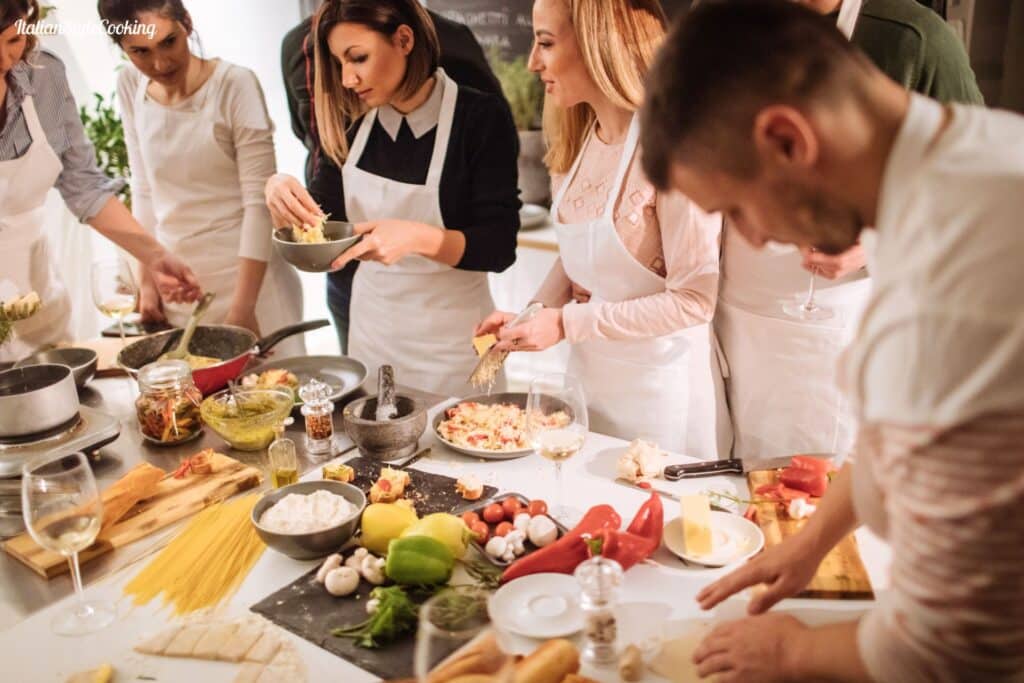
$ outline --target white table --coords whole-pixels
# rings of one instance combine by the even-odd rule
[[[69,639],[52,634],[49,624],[55,610],[67,608],[74,596],[37,613],[0,634],[0,647],[5,681],[30,682],[63,681],[69,674],[110,662],[118,672],[118,680],[131,681],[141,674],[162,681],[231,681],[238,671],[237,665],[140,656],[131,649],[146,636],[159,632],[170,624],[167,612],[159,609],[156,601],[140,608],[132,608],[121,596],[122,586],[144,566],[140,562],[87,587],[89,598],[119,601],[119,618],[113,625],[94,635]],[[650,634],[649,628],[671,634],[684,628],[686,620],[737,617],[743,613],[745,598],[733,599],[712,613],[700,613],[694,600],[695,593],[726,570],[690,569],[662,549],[649,562],[628,571],[622,592],[623,612],[622,635],[631,639]],[[612,482],[616,460],[627,444],[618,439],[592,434],[580,455],[564,464],[566,502],[582,510],[600,502],[613,504],[627,524],[647,495]],[[448,474],[472,473],[503,491],[516,491],[551,501],[554,493],[553,465],[534,454],[514,461],[488,462],[470,459],[447,450],[428,433],[423,439],[433,443],[433,454],[414,465],[422,470]],[[268,549],[235,595],[221,610],[228,616],[245,615],[249,606],[296,579],[317,563],[295,561]],[[309,681],[337,680],[352,683],[377,680],[374,676],[300,638],[287,634],[295,643],[307,667]],[[871,604],[859,601],[790,600],[780,606],[813,623],[854,618]],[[876,590],[887,587],[888,549],[867,531],[859,531],[862,555]],[[677,483],[658,482],[661,487],[678,492],[697,492],[713,488],[747,494],[741,477],[716,477]],[[603,681],[618,681],[617,673],[610,670],[584,670],[584,674]],[[678,516],[671,501],[666,501],[666,520]],[[646,680],[662,680],[650,674]],[[317,469],[308,476],[319,477]]]

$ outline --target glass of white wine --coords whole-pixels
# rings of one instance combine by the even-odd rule
[[[123,322],[125,317],[136,310],[139,296],[139,289],[129,264],[124,258],[99,260],[93,263],[91,275],[92,295],[94,303],[103,315],[117,320],[123,347],[125,341],[125,335]]]
[[[562,485],[562,466],[564,462],[578,453],[583,447],[589,427],[586,401],[581,381],[572,375],[558,373],[540,376],[531,382],[526,411],[526,432],[532,447],[543,457],[553,462],[555,466],[556,495],[551,515],[563,523],[570,525],[578,513],[564,504]]]
[[[41,456],[26,463],[22,473],[22,507],[25,524],[31,536],[42,548],[68,557],[72,579],[77,597],[77,604],[71,609],[58,613],[52,623],[53,631],[60,635],[83,635],[104,628],[114,620],[117,611],[110,604],[85,600],[78,558],[78,553],[93,544],[100,530],[102,522],[102,502],[95,479],[86,457],[81,453],[68,454],[56,451]]]

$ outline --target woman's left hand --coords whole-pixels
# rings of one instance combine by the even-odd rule
[[[435,229],[413,221],[393,219],[355,223],[354,233],[363,235],[363,239],[338,257],[332,264],[332,270],[339,270],[354,259],[377,261],[385,265],[392,265],[406,256],[416,252],[426,229]]]
[[[543,308],[529,321],[513,327],[503,328],[497,332],[499,341],[495,348],[506,351],[541,351],[553,346],[565,338],[562,313],[562,308]]]
[[[801,637],[808,628],[793,616],[782,614],[769,614],[723,624],[714,629],[694,651],[694,659],[701,677],[715,680],[720,683],[775,683],[794,679],[794,659],[799,657],[798,651]]]
[[[258,324],[254,309],[246,311],[240,311],[230,310],[225,319],[225,324],[239,326],[250,330],[258,337],[262,336]]]

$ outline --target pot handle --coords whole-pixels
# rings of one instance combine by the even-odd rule
[[[284,327],[277,330],[259,339],[255,344],[255,350],[256,354],[261,356],[265,354],[277,344],[284,339],[299,333],[303,333],[321,328],[330,325],[329,321],[325,319],[317,319],[319,320],[308,321]]]

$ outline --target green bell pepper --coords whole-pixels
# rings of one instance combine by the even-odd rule
[[[410,536],[393,540],[389,543],[385,569],[386,575],[398,584],[407,585],[433,585],[445,583],[449,580],[456,560],[451,550],[441,542],[428,536]]]

